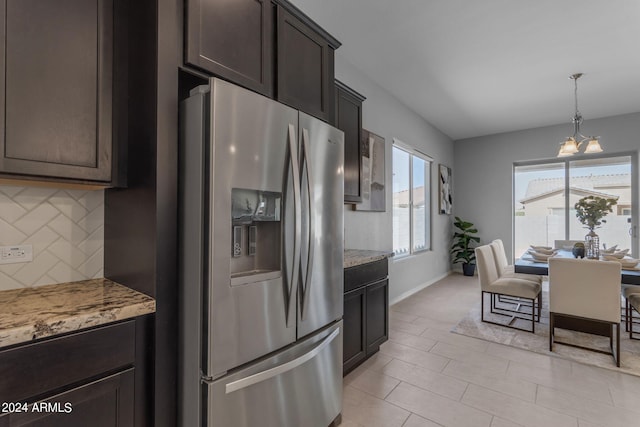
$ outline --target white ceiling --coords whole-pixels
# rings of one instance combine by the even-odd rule
[[[292,0],[293,3],[344,44],[337,53],[454,140],[509,131],[566,123],[568,135],[573,130],[570,121],[574,111],[573,82],[566,77],[577,72],[585,73],[578,83],[579,106],[585,120],[640,111],[640,0]]]

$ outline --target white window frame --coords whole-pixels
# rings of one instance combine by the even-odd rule
[[[432,249],[432,213],[431,202],[432,190],[431,186],[432,178],[432,167],[434,159],[411,146],[395,138],[393,138],[393,148],[397,148],[409,154],[409,214],[408,226],[409,230],[409,252],[403,253],[396,253],[396,248],[393,248],[395,259],[407,257],[413,255],[431,251]],[[425,222],[425,231],[428,231],[428,237],[425,242],[426,247],[422,249],[414,250],[414,223],[413,200],[413,157],[423,160],[427,169],[426,173],[425,194],[425,212],[428,212],[428,217]],[[395,192],[392,187],[392,194]],[[393,209],[393,201],[392,203],[392,211]]]
[[[631,237],[631,248],[632,256],[637,258],[639,253],[640,239],[638,231],[639,227],[639,215],[633,215],[633,212],[640,212],[639,205],[638,188],[639,176],[640,172],[638,169],[639,160],[637,151],[633,152],[617,152],[598,154],[577,155],[565,157],[526,161],[514,162],[512,168],[512,241],[512,248],[516,247],[515,246],[515,172],[517,167],[522,166],[553,164],[563,164],[565,169],[565,194],[569,194],[570,186],[570,163],[574,161],[594,159],[601,159],[621,157],[630,157],[631,169],[631,225],[632,230]],[[569,214],[565,214],[565,238],[569,240],[570,224],[570,219]],[[568,197],[565,201],[565,211],[570,213],[571,209]],[[513,257],[516,258],[522,254],[512,253]]]

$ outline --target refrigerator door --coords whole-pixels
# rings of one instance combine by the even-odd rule
[[[301,241],[301,263],[298,293],[298,338],[303,337],[343,316],[343,251],[344,147],[344,132],[300,111],[299,130],[302,220]]]
[[[210,132],[208,212],[208,276],[205,287],[207,325],[204,332],[209,337],[205,347],[207,364],[203,368],[206,376],[215,378],[234,368],[277,350],[296,340],[295,305],[297,288],[291,285],[297,272],[292,254],[299,252],[300,204],[294,201],[300,185],[293,177],[298,174],[297,145],[298,111],[219,79],[211,79]],[[283,260],[283,252],[289,253],[291,260]]]
[[[326,427],[339,415],[342,405],[342,321],[320,332],[273,356],[213,382],[205,382],[203,392],[208,404],[206,426],[211,427],[301,427]]]

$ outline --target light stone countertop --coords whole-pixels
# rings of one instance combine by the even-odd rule
[[[368,263],[377,261],[381,259],[393,257],[393,252],[389,251],[375,251],[371,250],[351,249],[344,249],[344,259],[343,268],[347,268],[356,266]]]
[[[155,312],[155,302],[153,298],[107,279],[91,279],[82,281],[0,291],[0,348],[11,345],[28,342],[37,339],[75,331]]]

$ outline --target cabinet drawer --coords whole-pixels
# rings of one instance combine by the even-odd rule
[[[92,330],[0,351],[0,401],[18,401],[40,395],[95,376],[121,368],[133,365],[135,354],[135,321],[128,321]]]
[[[385,258],[377,261],[344,269],[344,293],[369,283],[388,277],[388,260]]]

